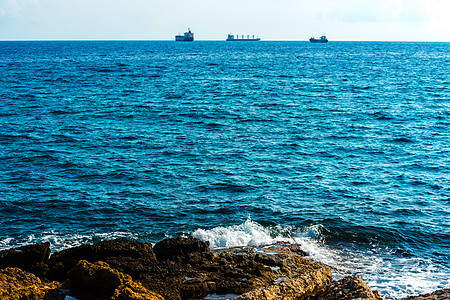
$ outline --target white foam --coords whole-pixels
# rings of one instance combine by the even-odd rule
[[[4,249],[9,248],[8,245],[11,245],[12,241],[13,243],[13,238],[6,238],[2,240],[0,240],[0,250]]]
[[[273,243],[280,240],[293,240],[291,239],[279,236],[272,236],[270,228],[265,228],[249,218],[242,224],[229,226],[227,227],[217,227],[209,230],[199,229],[193,232],[192,236],[203,241],[209,241],[211,248],[226,248],[252,245],[256,246]]]
[[[360,275],[372,289],[379,291],[383,298],[398,299],[408,296],[427,293],[450,286],[450,271],[443,266],[436,265],[430,260],[419,258],[405,258],[399,257],[390,249],[345,249],[329,246],[324,242],[323,225],[313,225],[297,229],[290,226],[285,227],[275,226],[264,227],[248,218],[244,223],[225,227],[221,226],[211,229],[198,229],[193,232],[192,236],[204,241],[210,241],[210,248],[219,248],[254,245],[256,246],[274,243],[278,241],[287,241],[301,245],[302,249],[313,259],[329,265],[335,267],[335,280],[344,275],[353,274]]]
[[[401,258],[395,257],[391,254],[377,259],[374,264],[370,262],[361,267],[361,275],[372,288],[379,290],[381,295],[386,298],[403,298],[407,296],[433,292],[438,289],[450,287],[450,270],[436,264],[430,260],[421,258]]]
[[[80,234],[75,233],[70,235],[56,231],[51,231],[47,232],[43,232],[37,236],[33,234],[21,239],[6,238],[6,239],[0,241],[0,250],[8,249],[37,243],[50,242],[50,247],[52,252],[59,251],[72,247],[80,246],[80,245],[92,243],[103,240],[108,240],[123,237],[134,239],[134,235],[126,232],[116,231],[118,232],[104,233]]]
[[[334,257],[341,254],[327,247],[323,242],[322,225],[313,225],[296,231],[293,227],[288,226],[282,229],[280,226],[265,227],[255,222],[248,218],[244,223],[225,227],[220,226],[209,230],[198,229],[193,232],[192,236],[203,241],[209,241],[211,248],[225,248],[245,246],[257,246],[274,243],[278,241],[290,242],[301,245],[302,249],[312,258],[325,263],[330,262],[335,262]]]

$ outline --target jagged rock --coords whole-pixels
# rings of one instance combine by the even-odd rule
[[[401,299],[404,300],[446,300],[450,299],[450,288],[446,288],[448,289],[444,289],[438,290],[432,293],[423,294],[418,296],[412,296],[405,298]]]
[[[8,267],[14,267],[31,272],[39,276],[44,275],[48,268],[47,264],[49,259],[50,253],[50,243],[44,243],[29,245],[12,249],[0,251],[0,269]]]
[[[82,259],[69,273],[69,278],[63,284],[63,288],[70,289],[71,293],[79,300],[130,300],[161,300],[165,298],[148,290],[139,283],[132,281],[131,276],[122,273],[114,269],[110,268],[108,264],[103,262],[90,263]]]
[[[71,248],[55,253],[50,257],[49,266],[48,277],[53,280],[64,281],[67,277],[69,270],[73,268],[80,260],[86,260],[90,262],[105,261],[115,265],[114,267],[122,265],[121,261],[124,260],[124,265],[135,263],[136,260],[148,261],[152,261],[156,260],[151,243],[143,243],[122,238],[113,240],[104,241],[90,245],[84,245],[77,247]]]
[[[17,300],[24,300],[22,299],[31,300],[56,299],[50,296],[54,291],[58,289],[61,284],[57,282],[45,283],[33,274],[27,273],[20,269],[8,267],[4,269],[0,270],[0,299]]]
[[[270,245],[269,246],[279,251],[282,250],[283,250],[290,253],[294,253],[301,256],[307,256],[307,253],[302,249],[300,245],[282,241],[278,241],[274,244]]]
[[[210,256],[212,256],[212,253],[209,247],[209,242],[203,242],[191,237],[192,238],[178,238],[166,239],[157,243],[153,249],[156,256],[158,260],[162,260],[173,259],[177,257],[185,257],[190,255],[188,254],[200,254]]]
[[[296,278],[292,279],[273,285],[246,293],[235,298],[237,300],[268,300],[283,299],[288,300],[293,299],[302,299],[309,295],[313,294],[313,292],[330,283],[332,279],[331,271],[331,267],[322,267],[322,268],[309,271]]]
[[[356,299],[379,300],[383,299],[379,295],[377,291],[372,292],[370,288],[359,276],[354,275],[352,276],[347,276],[343,278],[338,281],[335,281],[325,287],[319,291],[314,295],[308,298],[308,300],[327,300],[352,299]]]
[[[188,245],[196,244],[201,246],[195,246],[186,251],[172,251],[170,256],[174,259],[167,259],[159,261],[152,271],[146,272],[135,278],[151,290],[159,293],[167,299],[186,299],[201,298],[211,294],[241,294],[255,289],[272,285],[278,280],[286,280],[296,277],[311,271],[323,268],[323,264],[313,262],[298,255],[295,251],[291,251],[286,247],[269,247],[265,248],[245,247],[225,250],[214,253],[192,239],[185,241],[177,239],[177,241],[166,241],[161,244],[165,247],[155,245],[154,249],[158,258],[163,249],[169,249],[176,248],[175,244]]]
[[[371,298],[361,290],[357,282],[348,279],[322,287],[329,279],[329,267],[318,262],[314,262],[307,258],[299,246],[286,243],[279,243],[257,247],[244,247],[213,251],[209,249],[209,244],[192,238],[178,238],[161,241],[153,247],[148,243],[142,243],[122,238],[68,249],[53,254],[48,261],[47,279],[65,281],[64,286],[74,290],[78,300],[89,299],[119,299],[123,300],[144,299],[142,295],[151,290],[167,299],[199,299],[211,294],[232,294],[255,299],[261,295],[274,298],[278,295],[285,299],[295,298],[328,299],[345,295],[369,299],[376,299],[377,293],[372,293],[375,298]],[[52,289],[54,293],[46,294],[46,300],[64,300],[64,289]],[[2,252],[0,258],[5,259],[10,255],[23,255],[22,251],[14,251]],[[47,255],[42,254],[38,261],[45,265]],[[320,287],[320,292],[311,296],[312,291]],[[31,253],[32,245],[24,253]],[[150,293],[150,297],[161,298]],[[241,295],[256,290],[260,291],[247,294]]]

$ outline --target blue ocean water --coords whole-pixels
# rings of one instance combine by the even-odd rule
[[[192,43],[145,41],[29,41],[25,42],[0,42],[0,249],[50,240],[53,251],[76,245],[122,236],[142,241],[156,242],[166,237],[193,236],[210,241],[212,248],[267,243],[276,240],[287,240],[299,243],[315,258],[338,267],[337,276],[349,273],[358,274],[384,297],[399,298],[450,286],[450,43],[333,42],[323,45],[304,42],[273,42],[239,43],[197,41]]]

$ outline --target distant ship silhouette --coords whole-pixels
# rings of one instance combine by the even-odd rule
[[[310,38],[310,42],[313,43],[327,43],[328,41],[328,40],[325,35],[324,35],[319,38],[321,39],[316,39],[313,37]]]
[[[243,34],[240,39],[239,36],[240,35],[236,35],[228,34],[226,41],[260,41],[260,38],[258,37],[255,38],[254,34],[251,39],[249,35],[248,34],[246,39]]]
[[[190,28],[188,28],[188,31],[183,34],[185,35],[176,35],[175,37],[175,41],[194,41],[194,34],[195,33],[191,32]]]

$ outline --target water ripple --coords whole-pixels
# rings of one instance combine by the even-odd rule
[[[188,45],[171,42],[87,42],[0,42],[1,97],[0,112],[0,225],[0,248],[47,240],[56,248],[112,237],[123,236],[154,242],[166,237],[188,235],[202,228],[208,237],[215,232],[244,232],[248,240],[302,237],[301,242],[320,258],[330,259],[327,253],[340,257],[339,264],[349,259],[353,267],[387,296],[417,293],[442,285],[442,274],[448,278],[450,229],[449,224],[450,125],[448,43],[330,43],[324,47],[296,42],[268,42],[242,45],[219,42],[196,42]],[[419,283],[395,290],[397,274],[405,273],[401,280],[410,280],[408,268],[421,273]],[[436,273],[420,272],[421,265],[434,269]]]

